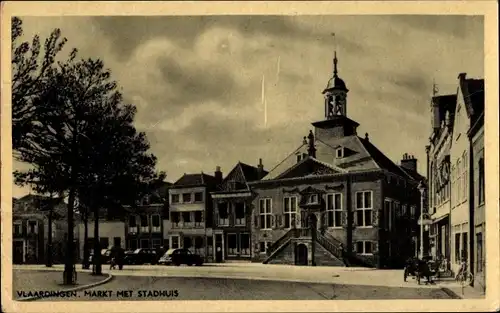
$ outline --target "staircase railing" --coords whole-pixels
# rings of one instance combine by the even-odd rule
[[[317,231],[316,238],[317,241],[328,251],[337,258],[342,259],[342,252],[340,247],[339,244],[332,242],[331,238],[326,238],[321,232]],[[337,241],[339,240],[334,240]]]
[[[267,251],[267,256],[270,256],[285,243],[291,238],[296,237],[297,237],[298,229],[292,228],[276,241],[271,245]]]

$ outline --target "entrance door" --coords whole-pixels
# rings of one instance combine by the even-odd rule
[[[23,245],[23,241],[15,240],[17,241],[13,241],[13,263],[16,264],[20,264],[24,263],[23,253],[24,253]]]
[[[308,265],[308,253],[307,246],[303,244],[299,244],[296,248],[296,265]]]
[[[216,234],[215,237],[215,247],[216,251],[215,260],[216,263],[220,263],[223,262],[223,239],[222,234]]]

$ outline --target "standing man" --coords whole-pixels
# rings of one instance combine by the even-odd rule
[[[125,251],[121,246],[118,246],[115,253],[116,263],[118,265],[119,269],[120,270],[124,269],[123,268],[124,263]]]

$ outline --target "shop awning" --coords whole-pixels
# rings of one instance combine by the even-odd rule
[[[445,214],[445,215],[438,217],[432,220],[432,223],[435,224],[449,217],[449,214]]]

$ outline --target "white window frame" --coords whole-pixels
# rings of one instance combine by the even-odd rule
[[[356,192],[355,199],[356,203],[355,204],[356,208],[356,212],[361,211],[363,211],[363,220],[361,224],[359,220],[357,220],[357,226],[355,227],[362,228],[372,228],[373,226],[373,220],[372,216],[370,219],[372,224],[368,225],[364,225],[366,224],[365,217],[366,212],[364,211],[370,211],[370,214],[372,214],[373,208],[373,191],[369,190],[363,190],[365,191],[360,191]],[[370,207],[365,207],[365,193],[369,193],[370,195]],[[363,194],[362,199],[363,204],[361,208],[359,207],[358,206],[358,201],[357,201],[359,193]],[[356,219],[358,218],[358,214],[356,214]]]
[[[228,202],[222,202],[226,204],[227,216],[226,218],[221,218],[219,205],[218,208],[218,226],[225,227],[229,226],[229,223],[230,211],[232,203]],[[220,204],[222,204],[221,202]]]
[[[411,205],[410,208],[410,215],[411,217],[415,217],[416,213],[416,205]]]
[[[194,253],[199,255],[204,256],[205,254],[204,240],[202,236],[196,236],[192,237],[192,251],[194,251]],[[199,237],[201,240],[201,247],[197,248],[196,243],[196,242]]]
[[[262,254],[267,254],[267,253],[269,250],[272,244],[272,242],[270,241],[260,241],[259,244],[259,253]],[[264,248],[265,248],[263,252],[261,248],[263,242],[264,246]]]
[[[288,229],[292,228],[293,221],[295,220],[297,215],[298,197],[296,196],[288,196],[284,197],[283,202],[284,208],[283,206],[284,215],[289,217],[289,224],[287,228],[286,221],[286,217],[284,221],[285,224],[283,228]],[[294,204],[294,208],[292,208],[292,203]]]
[[[246,203],[244,202],[242,202],[243,206],[243,217],[241,218],[237,218],[236,215],[236,203],[232,202],[231,204],[232,210],[233,215],[234,213],[234,225],[237,226],[245,226],[246,224]]]
[[[198,211],[194,211],[193,215],[193,225],[196,227],[202,227],[204,224],[204,212],[200,210],[196,210]],[[196,216],[197,212],[201,212],[198,214],[201,214],[201,221],[197,222],[196,220]]]
[[[182,211],[181,214],[181,218],[182,228],[191,228],[193,227],[195,223],[194,222],[194,216],[193,211]],[[184,219],[184,215],[187,214],[189,215],[189,222],[186,222]]]
[[[171,249],[180,248],[182,248],[182,244],[181,240],[180,235],[171,235],[169,239],[169,245]],[[177,240],[177,247],[174,247],[174,238],[178,239]]]
[[[241,232],[243,233],[239,233],[238,240],[239,248],[241,256],[251,256],[251,234],[248,232]],[[248,248],[244,249],[242,247],[242,235],[247,235],[248,237]]]
[[[259,199],[259,208],[260,228],[264,230],[268,230],[272,229],[272,198],[266,197],[268,198],[263,198]],[[267,225],[268,223],[268,219],[269,221],[269,225]],[[264,223],[261,222],[264,221]]]
[[[181,194],[182,202],[183,203],[193,203],[194,199],[193,193],[189,192],[185,192]],[[185,201],[184,196],[185,195],[189,195],[189,201]]]
[[[335,193],[330,193],[326,194],[326,219],[327,219],[326,223],[328,228],[332,228],[333,229],[338,228],[342,228],[342,221],[343,201],[343,197],[342,193],[337,192]],[[338,195],[340,199],[339,204],[340,202],[340,206],[338,209],[336,206],[336,202],[335,200]],[[329,219],[328,215],[332,213],[332,219],[333,225],[329,225]],[[338,222],[337,219],[336,212],[340,212],[339,218]],[[330,201],[332,201],[332,203],[330,206]]]
[[[151,244],[151,248],[155,249],[157,247],[161,247],[162,245],[162,240],[158,238],[153,238]],[[157,243],[156,245],[154,244]]]
[[[173,228],[181,228],[181,222],[182,224],[181,217],[181,212],[175,211],[171,211],[170,214],[170,219],[172,227]],[[175,213],[176,214],[178,215],[178,221],[176,222],[175,223],[173,217]]]
[[[150,222],[148,216],[145,216],[146,220],[148,224],[147,226],[143,226],[142,223],[142,217],[144,216],[139,216],[140,232],[143,233],[149,232],[150,224],[149,224]]]
[[[151,231],[157,233],[161,232],[161,228],[162,220],[160,214],[152,214],[151,217],[151,222],[150,220],[151,226]],[[154,216],[158,216],[159,224],[158,226],[154,226],[153,219]]]
[[[193,200],[195,203],[199,203],[204,201],[204,193],[201,191],[197,192],[194,192],[193,196]],[[196,200],[196,194],[201,194],[201,200]]]
[[[230,256],[236,256],[240,254],[240,251],[238,243],[238,234],[236,233],[227,233],[227,255]],[[236,246],[237,247],[231,248],[229,246],[229,241],[230,243],[229,237],[235,236],[234,237],[234,242]]]
[[[22,235],[23,233],[23,228],[22,223],[23,225],[22,221],[15,221],[13,224],[14,235]],[[16,226],[20,226],[19,227],[20,232],[16,232],[15,229],[16,231]]]
[[[373,245],[374,245],[372,241],[366,240],[359,240],[357,241],[356,242],[356,253],[360,255],[373,255]],[[359,242],[363,243],[362,245],[363,249],[362,250],[364,251],[359,252],[358,249],[358,243],[361,243]],[[371,246],[371,252],[367,253],[366,250],[367,244],[368,242]]]
[[[27,235],[34,235],[38,234],[38,221],[33,219],[31,219],[27,221]],[[31,222],[35,222],[33,232],[30,232],[30,226]]]
[[[463,169],[463,184],[462,189],[463,187],[463,193],[462,191],[463,196],[462,201],[464,201],[467,199],[468,191],[468,163],[468,155],[467,151],[464,151],[462,158],[462,163],[464,164]]]

